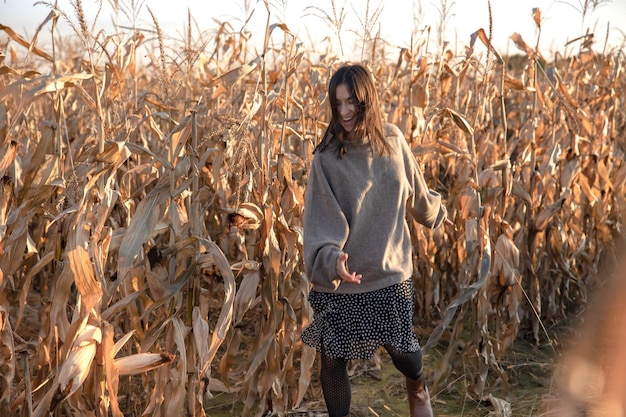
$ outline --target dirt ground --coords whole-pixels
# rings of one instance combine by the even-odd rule
[[[501,392],[496,382],[485,390],[482,401],[473,400],[467,393],[466,379],[461,375],[446,386],[430,392],[435,416],[442,417],[477,417],[538,416],[540,405],[553,394],[552,377],[555,365],[554,350],[549,346],[537,346],[529,341],[519,338],[503,364],[511,376],[511,389],[508,395]],[[350,370],[352,385],[351,417],[389,417],[408,416],[408,407],[403,376],[395,369],[387,355],[382,351],[379,361],[362,361],[351,364]],[[315,380],[301,408],[288,413],[286,417],[327,417],[321,390]],[[207,405],[207,414],[214,417],[220,417],[241,415],[241,407],[237,400],[227,395],[218,394]],[[435,358],[428,354],[424,357],[425,365],[425,374],[429,374],[428,366]]]

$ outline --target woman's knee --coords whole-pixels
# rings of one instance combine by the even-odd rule
[[[415,380],[419,379],[422,375],[423,362],[421,349],[414,352],[402,352],[391,346],[384,346],[390,356],[395,367],[407,377]]]

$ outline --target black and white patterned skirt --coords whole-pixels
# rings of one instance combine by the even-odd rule
[[[391,345],[403,352],[415,352],[421,349],[413,329],[412,319],[414,312],[414,288],[410,279],[395,285],[371,292],[352,294],[324,293],[315,291],[309,292],[309,300],[314,312],[313,322],[304,330],[301,337],[303,342],[319,351],[323,351],[325,355],[332,358],[357,359],[370,359],[381,345]]]

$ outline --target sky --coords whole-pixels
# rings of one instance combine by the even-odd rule
[[[582,8],[583,0],[491,0],[493,40],[494,46],[503,54],[518,52],[509,36],[518,32],[529,45],[535,45],[539,33],[532,17],[533,7],[541,10],[542,22],[539,49],[545,55],[555,51],[563,52],[567,42],[579,37],[587,31],[595,33],[595,49],[602,52],[608,32],[609,50],[626,49],[626,0],[600,0],[600,5],[583,15]],[[450,43],[454,51],[461,51],[470,41],[471,34],[482,28],[487,31],[489,27],[488,0],[334,0],[337,10],[345,7],[346,15],[342,33],[344,48],[353,48],[352,33],[361,33],[368,2],[370,16],[378,9],[380,13],[374,31],[380,31],[381,37],[393,46],[406,47],[410,45],[411,33],[418,33],[430,26],[432,42],[437,42],[436,30],[441,29],[442,5],[447,3],[449,9],[445,23],[446,30],[444,39]],[[263,2],[258,0],[103,0],[103,9],[96,25],[111,34],[113,16],[110,3],[141,4],[138,26],[148,28],[153,27],[148,8],[153,12],[166,36],[180,39],[187,22],[188,10],[202,31],[211,31],[217,27],[216,21],[229,22],[238,31],[247,19],[244,6],[247,2],[253,12],[246,25],[252,34],[252,42],[262,43],[268,14]],[[331,14],[333,0],[268,0],[270,5],[270,23],[284,23],[306,46],[329,35],[336,41],[326,20],[319,17],[326,13]],[[48,7],[33,0],[0,0],[0,23],[29,38],[50,11]],[[88,20],[94,19],[97,0],[81,0]],[[70,0],[58,0],[59,7],[74,18]],[[68,23],[61,21],[59,30],[69,30]],[[122,17],[119,23],[128,24],[128,20]],[[577,45],[568,47],[574,51]]]

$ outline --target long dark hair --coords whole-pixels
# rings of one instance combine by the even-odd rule
[[[316,147],[315,151],[325,149],[333,140],[337,140],[337,147],[339,158],[346,152],[345,143],[350,140],[363,138],[369,136],[372,151],[377,150],[381,156],[389,152],[389,146],[384,136],[382,115],[377,93],[373,78],[369,70],[364,66],[357,64],[340,66],[331,78],[328,86],[329,100],[332,111],[332,118],[320,144]],[[357,111],[355,128],[350,132],[346,132],[341,125],[337,107],[336,91],[338,86],[342,84],[346,86],[355,104]]]

